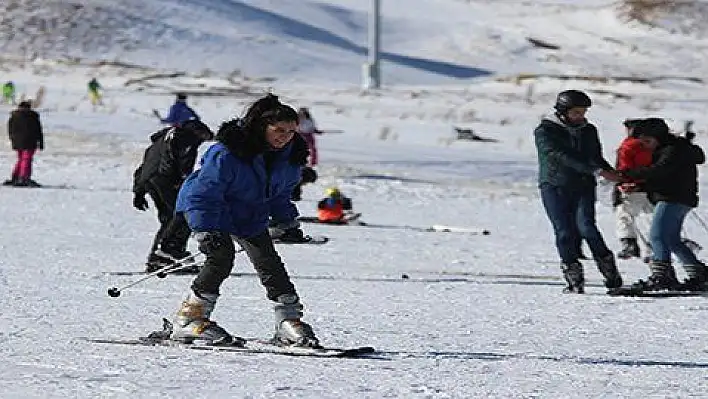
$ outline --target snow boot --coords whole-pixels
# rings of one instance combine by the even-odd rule
[[[640,248],[636,238],[623,238],[620,240],[622,244],[622,249],[617,253],[617,257],[621,259],[640,258]]]
[[[630,286],[632,289],[640,292],[647,291],[653,291],[674,290],[681,289],[681,285],[678,280],[674,269],[670,262],[652,261],[649,265],[652,274],[645,280],[639,280]]]
[[[568,285],[564,290],[565,293],[573,293],[584,294],[584,276],[583,267],[581,263],[577,262],[567,264],[565,263],[561,263],[561,268],[564,277]]]
[[[681,286],[681,290],[692,291],[708,291],[708,266],[702,263],[694,265],[683,265],[684,269],[686,272],[688,277]]]
[[[278,297],[274,307],[275,313],[275,334],[272,342],[281,345],[320,348],[319,341],[316,337],[311,326],[301,321],[303,307],[296,294],[283,294]]]
[[[234,341],[234,337],[221,327],[209,319],[218,298],[218,294],[198,294],[190,290],[190,292],[178,311],[173,323],[174,327],[172,332],[171,339],[184,342],[203,341],[211,345],[217,345],[230,344]]]
[[[599,270],[605,279],[604,282],[605,287],[611,289],[620,287],[624,284],[621,276],[617,268],[616,263],[612,252],[606,256],[604,258],[596,259],[596,263]]]

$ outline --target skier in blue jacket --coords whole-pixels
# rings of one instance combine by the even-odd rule
[[[294,109],[280,102],[276,96],[270,94],[254,103],[243,118],[223,123],[216,137],[217,142],[203,155],[201,168],[187,178],[179,193],[176,211],[183,214],[199,243],[199,250],[206,255],[206,261],[176,315],[172,337],[177,340],[194,339],[208,341],[214,344],[231,343],[235,339],[226,330],[209,319],[219,295],[220,285],[230,274],[235,256],[234,240],[245,250],[254,266],[266,291],[267,298],[275,302],[275,340],[284,345],[320,347],[311,327],[300,320],[303,308],[298,295],[273,244],[273,238],[302,238],[303,234],[296,219],[298,212],[290,198],[293,189],[300,179],[301,169],[308,157],[307,145],[297,133],[297,114]],[[269,217],[276,223],[269,233]]]
[[[159,118],[161,123],[168,124],[175,127],[179,127],[183,122],[190,120],[199,120],[200,118],[194,110],[186,104],[187,95],[183,93],[178,93],[174,104],[170,108],[167,117],[162,118],[157,110],[153,110],[153,113]]]

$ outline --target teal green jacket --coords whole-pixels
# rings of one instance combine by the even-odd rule
[[[553,186],[573,188],[597,185],[596,174],[602,170],[613,170],[612,166],[603,158],[601,145],[596,127],[590,123],[577,127],[567,126],[554,115],[543,119],[534,132],[535,143],[537,150],[539,170],[538,177],[539,186],[545,183]]]

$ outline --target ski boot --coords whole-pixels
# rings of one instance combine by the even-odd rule
[[[652,261],[649,265],[652,274],[648,277],[646,281],[642,280],[638,280],[636,283],[632,284],[631,289],[638,292],[651,291],[677,290],[682,288],[676,276],[675,270],[670,262]]]
[[[700,263],[696,265],[684,265],[684,268],[688,276],[688,277],[681,285],[681,290],[692,291],[708,291],[708,268],[704,263]]]
[[[620,240],[622,244],[622,249],[617,253],[617,257],[621,259],[640,258],[640,248],[636,238],[623,238]]]
[[[616,263],[612,252],[603,258],[596,259],[596,263],[599,270],[605,279],[604,282],[605,287],[610,289],[614,288],[618,288],[622,286],[623,282],[622,278],[617,268]]]
[[[561,268],[564,277],[568,285],[563,292],[568,293],[573,293],[584,294],[584,276],[583,267],[581,263],[576,261],[568,264],[564,263],[561,263]]]
[[[190,343],[196,341],[203,341],[210,345],[229,345],[234,343],[235,338],[224,329],[209,319],[217,300],[218,295],[214,294],[198,294],[190,290],[190,292],[178,311],[173,324],[173,330],[170,338],[181,342]]]
[[[296,294],[283,294],[278,297],[274,307],[275,313],[275,334],[272,341],[278,345],[293,346],[316,348],[321,348],[319,341],[316,337],[310,325],[301,321],[303,307]]]

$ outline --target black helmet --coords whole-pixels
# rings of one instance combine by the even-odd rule
[[[591,106],[592,102],[590,98],[583,92],[578,90],[566,90],[558,94],[554,108],[561,114],[565,114],[569,109],[576,107],[582,107],[587,108]]]
[[[177,101],[178,100],[185,100],[187,99],[187,95],[185,93],[181,92],[180,92],[176,94]]]
[[[194,118],[186,121],[182,123],[180,127],[185,130],[189,130],[195,135],[207,140],[213,139],[214,135],[208,126],[198,119]]]

